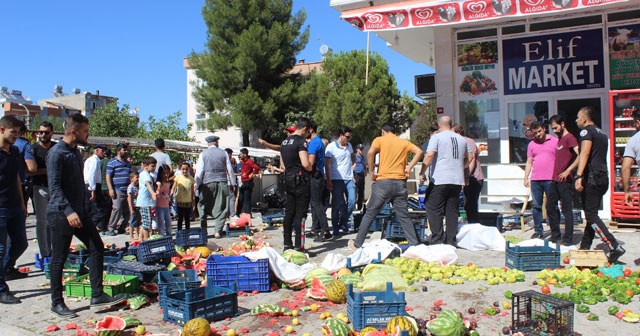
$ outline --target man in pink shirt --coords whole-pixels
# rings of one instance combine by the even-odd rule
[[[529,143],[527,151],[527,159],[524,177],[524,186],[528,188],[531,187],[531,193],[533,200],[533,208],[532,212],[534,221],[534,227],[535,231],[531,238],[542,238],[544,233],[542,222],[542,214],[543,196],[546,194],[549,198],[550,187],[553,180],[553,174],[557,143],[558,139],[547,134],[545,129],[540,122],[532,122],[530,129],[534,135],[534,139]]]

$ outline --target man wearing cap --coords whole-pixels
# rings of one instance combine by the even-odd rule
[[[104,157],[107,150],[106,146],[102,144],[98,144],[94,146],[94,154],[85,161],[83,171],[84,181],[87,193],[85,198],[86,208],[94,223],[99,229],[104,215],[104,195],[102,192],[102,177],[101,162]]]
[[[363,154],[363,150],[364,148],[363,144],[358,144],[356,148],[354,174],[356,181],[356,196],[357,194],[356,209],[358,210],[362,210],[364,199],[365,177],[367,173],[366,160]]]
[[[154,144],[155,152],[151,156],[155,158],[157,162],[155,174],[157,175],[158,171],[163,165],[167,165],[171,172],[173,168],[172,163],[170,156],[164,152],[165,148],[165,143],[164,139],[159,138],[154,140]]]
[[[49,200],[49,195],[46,164],[46,157],[49,150],[53,144],[51,140],[53,133],[53,125],[48,121],[43,121],[40,125],[38,131],[39,141],[35,144],[31,146],[31,157],[26,159],[27,171],[32,177],[33,191],[32,198],[36,219],[36,237],[38,242],[40,255],[40,258],[51,257],[51,238],[47,222],[47,208]]]
[[[224,222],[228,215],[228,198],[230,191],[235,191],[236,185],[236,178],[227,153],[218,147],[220,137],[213,135],[204,138],[209,147],[201,153],[196,164],[195,171],[196,188],[199,192],[198,212],[199,212],[201,228],[207,230],[207,216],[211,216],[214,222],[215,229],[214,234],[214,238],[221,238],[224,233],[223,228]]]
[[[127,201],[127,188],[130,182],[129,176],[131,169],[130,163],[125,159],[125,155],[128,151],[128,144],[121,143],[116,146],[116,157],[110,160],[107,165],[106,176],[106,180],[109,191],[109,195],[113,201],[111,216],[109,223],[109,231],[111,236],[117,235],[118,231],[128,225],[130,212]]]

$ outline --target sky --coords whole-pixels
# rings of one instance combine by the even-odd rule
[[[55,1],[22,0],[3,2],[0,23],[1,38],[0,55],[0,85],[20,91],[37,105],[37,100],[51,97],[55,85],[62,85],[65,93],[72,93],[74,88],[119,98],[119,103],[138,107],[142,122],[150,116],[162,118],[181,110],[184,127],[186,123],[186,71],[183,66],[183,59],[193,51],[203,52],[206,42],[206,27],[200,13],[205,0],[163,1],[138,0],[80,1],[75,0]],[[339,18],[340,13],[329,6],[329,0],[294,0],[294,12],[304,8],[307,13],[306,25],[310,26],[310,40],[306,47],[296,58],[310,62],[321,61],[320,46],[326,44],[335,52],[366,48],[366,35]],[[414,96],[414,75],[434,72],[427,65],[416,63],[387,47],[385,42],[371,33],[371,49],[386,59],[401,91]]]

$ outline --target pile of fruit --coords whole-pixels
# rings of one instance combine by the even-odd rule
[[[244,236],[240,236],[240,242],[233,242],[230,247],[222,248],[217,252],[226,256],[238,256],[246,252],[258,250],[264,247],[269,246],[269,243],[265,241],[265,237],[260,237],[256,235],[250,236],[242,235]]]

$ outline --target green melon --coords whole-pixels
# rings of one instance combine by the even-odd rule
[[[343,321],[336,318],[329,318],[322,324],[323,334],[338,336],[348,336],[353,335],[351,328]]]
[[[308,257],[305,253],[297,251],[292,249],[287,249],[289,250],[284,251],[282,255],[287,261],[293,263],[297,265],[303,265],[309,262],[309,258]]]
[[[409,336],[417,336],[418,330],[416,322],[407,316],[395,316],[388,321],[386,330],[389,335],[393,335],[398,334],[399,336],[399,331],[403,331],[403,330],[408,332]]]
[[[436,319],[432,320],[427,324],[427,328],[432,335],[437,336],[462,336],[466,334],[467,330],[466,326],[464,324],[462,319],[455,310],[446,310],[439,314]]]
[[[312,279],[321,274],[326,274],[330,275],[330,271],[325,268],[321,267],[316,267],[308,272],[305,277],[305,281],[307,285],[307,287],[311,287],[311,283]]]
[[[325,286],[325,290],[328,300],[334,303],[338,303],[338,304],[346,302],[346,297],[347,287],[342,281],[338,280],[334,280]]]

